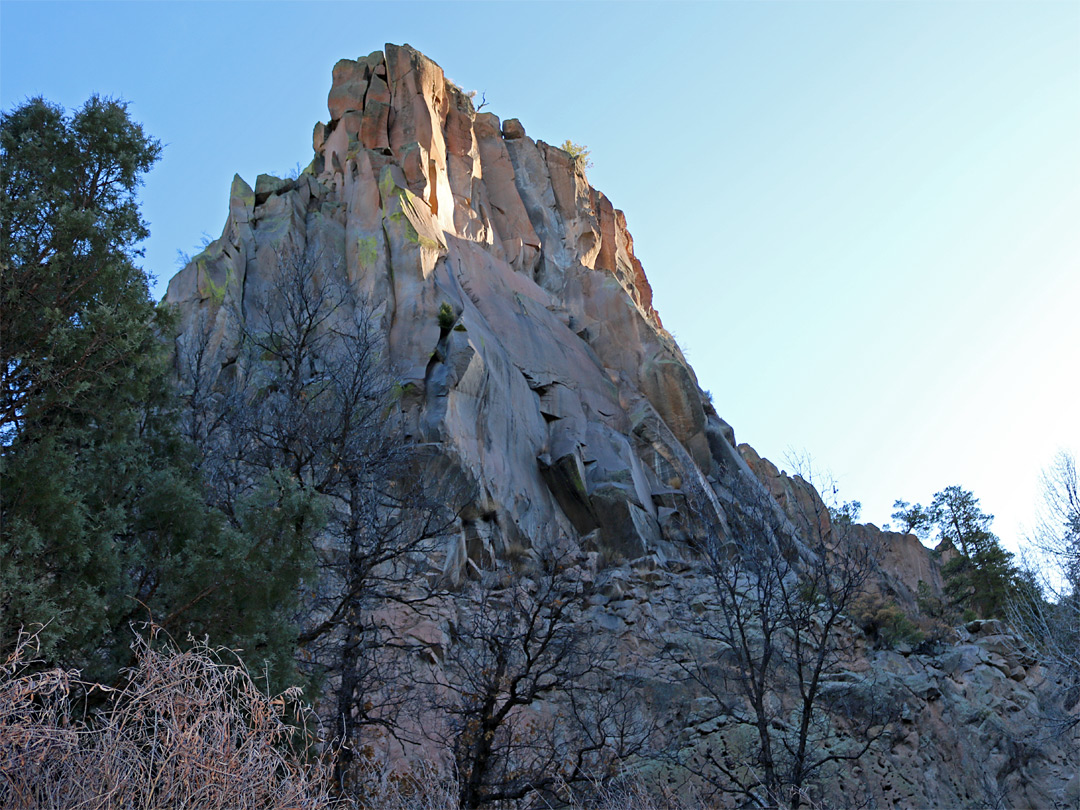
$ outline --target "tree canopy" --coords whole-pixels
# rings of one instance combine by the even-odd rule
[[[37,97],[3,117],[0,147],[3,161],[0,203],[4,211],[0,248],[3,276],[0,298],[4,312],[0,353],[0,428],[6,445],[28,424],[92,419],[100,396],[130,393],[140,377],[132,359],[145,355],[154,336],[146,326],[155,318],[145,275],[134,263],[138,242],[149,234],[138,209],[136,191],[143,175],[157,160],[162,146],[128,118],[125,104],[94,96],[69,118],[60,108]]]
[[[294,498],[287,482],[268,481],[231,520],[207,505],[192,446],[180,436],[163,335],[170,327],[169,315],[150,300],[147,275],[136,263],[139,242],[148,232],[135,195],[143,177],[160,155],[161,145],[129,117],[125,103],[94,96],[72,114],[38,97],[2,116],[0,137],[3,222],[0,226],[0,301],[3,311],[0,357],[0,649],[9,649],[21,630],[45,626],[39,637],[48,660],[86,668],[90,677],[110,678],[129,658],[130,622],[151,619],[176,635],[213,633],[213,641],[244,647],[257,658],[274,659],[282,670],[290,666],[296,630],[289,631],[289,604],[297,579],[305,574],[301,544],[274,521],[274,504]]]

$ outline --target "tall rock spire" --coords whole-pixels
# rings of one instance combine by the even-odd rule
[[[589,184],[582,168],[570,153],[529,137],[519,121],[476,112],[470,97],[446,78],[440,66],[408,46],[386,45],[384,51],[335,64],[328,104],[330,120],[314,127],[314,161],[295,181],[260,175],[253,189],[237,177],[223,235],[172,280],[166,300],[180,306],[188,330],[197,311],[215,323],[216,343],[227,353],[237,340],[234,319],[248,317],[243,302],[267,293],[282,246],[314,250],[375,308],[403,394],[401,404],[418,440],[435,443],[480,493],[475,515],[464,517],[463,538],[478,515],[487,521],[483,554],[496,559],[509,541],[533,544],[561,536],[625,557],[679,555],[694,512],[707,509],[709,524],[724,524],[716,484],[729,476],[752,477],[733,445],[732,433],[703,398],[693,372],[652,306],[652,293],[621,211]],[[453,328],[440,327],[440,309],[453,314]]]

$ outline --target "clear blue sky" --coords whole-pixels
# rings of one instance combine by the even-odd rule
[[[842,498],[862,500],[866,519],[885,523],[895,498],[924,501],[954,482],[976,492],[1010,548],[1034,514],[1038,475],[1057,449],[1080,447],[1080,2],[1001,2],[445,3],[30,3],[0,2],[0,103],[5,109],[37,93],[72,108],[94,92],[127,98],[133,116],[166,144],[163,160],[148,178],[143,197],[152,232],[144,259],[162,294],[179,250],[194,252],[203,234],[220,235],[232,174],[284,173],[311,160],[311,126],[328,117],[325,103],[333,62],[406,41],[436,60],[458,85],[486,92],[491,112],[521,120],[531,136],[558,143],[568,137],[592,149],[591,181],[625,211],[664,322],[675,334],[736,435],[782,466],[788,449],[809,453],[840,482]]]

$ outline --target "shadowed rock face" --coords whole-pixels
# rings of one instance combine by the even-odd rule
[[[628,558],[677,554],[689,500],[712,511],[710,523],[724,523],[713,485],[731,476],[750,476],[733,446],[731,431],[704,402],[694,374],[650,303],[652,295],[621,211],[590,184],[570,154],[527,136],[520,122],[474,111],[470,98],[446,79],[440,67],[408,46],[387,45],[385,51],[336,64],[328,104],[331,120],[314,127],[315,161],[296,181],[259,176],[254,190],[238,176],[233,183],[228,221],[221,237],[171,281],[165,301],[180,306],[184,330],[209,316],[215,325],[214,345],[228,353],[236,343],[235,312],[271,286],[278,255],[285,248],[317,250],[331,272],[339,272],[374,306],[404,391],[403,405],[416,440],[438,443],[478,492],[482,511],[495,524],[476,553],[491,560],[511,538],[534,544],[556,537],[585,538],[597,550]],[[455,319],[449,332],[438,325],[438,311],[446,303]]]

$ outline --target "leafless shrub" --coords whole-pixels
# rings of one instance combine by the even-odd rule
[[[679,810],[685,808],[706,806],[695,798],[689,801],[681,800],[660,786],[649,786],[639,779],[632,778],[594,785],[590,802],[580,805],[581,809],[598,810]]]
[[[240,661],[229,662],[230,652],[198,643],[184,652],[167,642],[156,643],[140,636],[132,645],[137,660],[124,685],[114,688],[81,681],[77,672],[57,669],[34,671],[34,636],[24,636],[0,670],[0,806],[17,810],[33,808],[143,808],[186,807],[238,810],[248,808],[313,810],[345,806],[330,796],[330,764],[318,755],[311,714],[294,688],[274,697],[263,692]],[[87,696],[102,696],[105,705],[87,712]]]
[[[0,666],[0,806],[14,810],[121,810],[193,807],[202,810],[344,810],[458,810],[462,788],[452,776],[422,762],[402,771],[368,748],[356,754],[353,765],[355,794],[347,799],[333,796],[333,767],[312,713],[300,700],[297,688],[272,697],[263,691],[234,653],[198,643],[185,652],[168,642],[157,642],[152,631],[150,638],[137,638],[133,645],[136,661],[123,685],[111,687],[85,682],[75,670],[35,670],[35,637],[23,636],[15,652]],[[632,777],[599,780],[586,791],[554,778],[549,786],[499,806],[536,808],[567,807],[576,810],[674,810],[703,806]],[[578,795],[572,803],[558,799],[564,792]],[[100,706],[90,710],[88,696],[100,699]]]
[[[537,552],[537,560],[507,581],[494,574],[468,586],[462,594],[465,605],[440,676],[426,684],[431,694],[426,735],[448,755],[458,779],[458,801],[462,808],[517,806],[538,807],[570,805],[595,783],[617,775],[627,757],[639,754],[649,741],[653,726],[640,712],[632,676],[616,676],[610,645],[581,616],[593,588],[582,580],[571,556],[551,550]]]
[[[1075,457],[1062,451],[1042,476],[1042,503],[1037,526],[1027,539],[1025,565],[1030,591],[1014,594],[1007,611],[1009,621],[1023,639],[1017,650],[1023,655],[1033,652],[1044,673],[1040,688],[1045,736],[1063,741],[1073,753],[1080,752],[1080,478],[1077,474]]]
[[[389,768],[385,762],[368,759],[360,767],[362,775],[359,781],[365,787],[360,807],[382,810],[458,810],[458,784],[433,768],[422,765],[404,773]],[[569,793],[581,793],[580,787],[556,783],[554,789],[528,795],[519,801],[504,806],[531,808],[535,810],[669,810],[698,810],[707,805],[694,796],[682,799],[659,786],[648,784],[637,778],[595,782],[587,792],[588,799],[567,803],[554,797]]]
[[[832,523],[826,504],[813,493],[790,499],[786,521],[768,492],[749,481],[733,489],[727,528],[714,526],[695,541],[701,572],[709,586],[700,603],[683,607],[679,621],[691,643],[669,646],[665,651],[692,687],[711,699],[714,710],[708,718],[720,731],[712,743],[679,751],[674,762],[729,799],[764,808],[813,806],[819,786],[837,766],[859,759],[881,736],[892,711],[872,679],[837,679],[855,660],[859,648],[847,615],[864,594],[875,565],[874,549],[848,535],[845,522]]]

